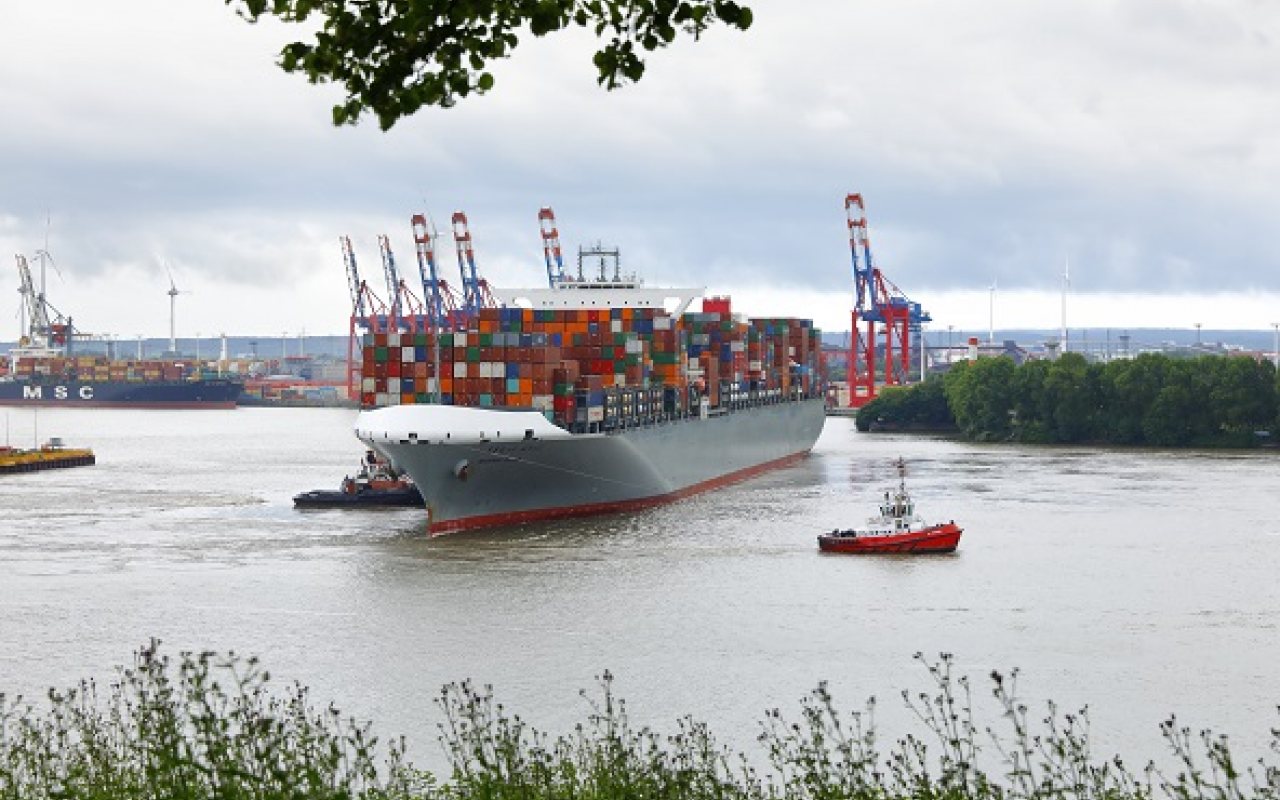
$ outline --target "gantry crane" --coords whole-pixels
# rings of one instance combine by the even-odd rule
[[[538,214],[548,278],[549,288],[554,289],[564,279],[563,260],[557,225],[553,210],[548,206],[540,209]]]
[[[389,324],[390,328],[396,330],[404,330],[415,333],[427,330],[428,320],[424,301],[411,290],[399,272],[389,238],[385,235],[379,235],[378,239],[390,301],[389,310],[390,319]]]
[[[931,320],[930,315],[922,310],[920,304],[913,302],[881,272],[874,262],[869,241],[865,208],[862,195],[856,193],[847,195],[845,202],[853,267],[854,287],[854,303],[852,311],[848,377],[851,407],[860,407],[876,397],[876,364],[877,346],[883,350],[884,385],[906,384],[909,369],[912,331],[918,339],[922,324]],[[884,342],[877,341],[882,334]]]
[[[427,317],[432,330],[436,332],[453,329],[461,317],[454,293],[446,281],[440,278],[435,255],[433,232],[428,227],[428,220],[424,214],[413,214],[411,221],[421,282],[424,290],[424,299]]]
[[[461,211],[455,211],[452,217],[452,225],[462,283],[462,309],[468,316],[476,316],[481,308],[493,308],[498,306],[485,281],[479,277],[476,265],[472,237],[469,231],[467,216]]]
[[[48,301],[44,291],[44,261],[49,255],[44,251],[38,251],[37,257],[41,259],[41,285],[37,291],[26,257],[20,254],[15,255],[19,277],[19,289],[27,316],[27,326],[23,333],[27,341],[24,347],[41,348],[45,349],[63,347],[70,348],[73,338],[87,338],[82,335],[75,334],[71,319],[65,316]]]
[[[349,397],[356,397],[361,376],[361,367],[354,354],[361,349],[359,335],[364,332],[387,332],[392,324],[387,306],[369,288],[366,282],[360,278],[356,257],[349,237],[343,235],[340,239],[352,303],[352,311],[350,316],[347,361],[347,388]]]
[[[401,282],[394,256],[388,237],[384,235],[378,235],[377,239],[382,263],[388,303],[388,311],[391,317],[391,328],[397,328],[401,315],[401,307],[400,288]]]

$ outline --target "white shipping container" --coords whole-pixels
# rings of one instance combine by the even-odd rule
[[[409,346],[403,346],[401,352],[401,361],[407,363],[411,363],[415,361],[416,348]]]
[[[748,369],[754,371],[763,371],[763,362],[759,360],[752,360],[748,362]]]
[[[631,339],[626,341],[625,348],[625,352],[629,354],[641,354],[643,351],[643,341],[638,339]]]
[[[377,384],[376,379],[372,377],[365,377],[362,381],[362,393],[376,393]]]
[[[554,410],[554,399],[552,395],[533,395],[531,400],[533,408],[540,411]]]
[[[653,327],[655,331],[662,330],[662,331],[673,330],[673,318],[668,316],[661,316],[653,318]]]
[[[401,344],[401,336],[398,332],[388,333],[388,346],[395,347],[399,347]]]
[[[736,352],[745,352],[746,348],[746,342],[738,340],[739,341],[733,341],[730,343],[731,347],[731,351]]]
[[[587,422],[603,422],[604,412],[603,407],[595,406],[597,407],[589,407],[586,409],[587,413]]]
[[[612,333],[621,333],[623,330],[623,320],[614,320],[610,319],[610,329]]]
[[[453,377],[456,379],[465,379],[469,377],[468,372],[468,364],[465,362],[454,362],[454,368]]]
[[[454,334],[454,347],[467,347],[467,337],[465,332],[458,332]]]
[[[387,389],[388,393],[399,394],[401,391],[401,380],[397,377],[389,377],[387,380]]]

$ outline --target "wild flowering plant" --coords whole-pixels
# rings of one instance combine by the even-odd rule
[[[1280,769],[1264,761],[1239,767],[1225,737],[1205,730],[1196,734],[1170,717],[1160,729],[1173,757],[1167,770],[1148,764],[1135,772],[1118,756],[1099,760],[1091,751],[1088,709],[1064,714],[1051,702],[1038,721],[1017,695],[1018,672],[989,674],[1000,724],[981,727],[975,717],[972,687],[948,653],[932,661],[916,655],[931,680],[927,690],[902,696],[921,727],[882,749],[876,733],[874,699],[850,714],[840,712],[825,682],[803,700],[795,720],[775,709],[765,714],[758,737],[764,758],[734,752],[717,741],[707,726],[686,716],[668,736],[632,723],[607,671],[600,677],[597,693],[582,693],[590,713],[571,732],[552,739],[495,700],[491,686],[479,689],[467,681],[446,685],[438,696],[440,739],[450,767],[443,781],[407,763],[401,739],[382,747],[368,725],[346,718],[333,705],[317,710],[304,687],[293,683],[277,693],[257,659],[187,652],[172,660],[152,641],[102,694],[92,680],[48,695],[44,708],[0,696],[0,800],[71,798],[243,799],[474,800],[943,800],[1148,800],[1232,800],[1280,798]],[[1272,750],[1280,754],[1279,729],[1272,731]]]

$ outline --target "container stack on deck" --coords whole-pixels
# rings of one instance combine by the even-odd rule
[[[13,373],[19,377],[46,376],[51,379],[104,382],[111,381],[143,382],[176,381],[190,378],[199,373],[198,367],[190,361],[162,360],[128,360],[112,359],[99,355],[87,355],[46,358],[18,357]]]
[[[739,320],[732,314],[726,298],[706,300],[703,311],[675,318],[662,309],[632,308],[545,310],[514,308],[482,309],[467,329],[441,333],[437,350],[433,333],[371,333],[364,336],[361,403],[365,408],[436,401],[451,405],[539,410],[559,426],[576,431],[606,430],[697,413],[704,396],[710,409],[822,394],[819,333],[808,319]],[[441,376],[437,382],[432,363],[438,356]]]

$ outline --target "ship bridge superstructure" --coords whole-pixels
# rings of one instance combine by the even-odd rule
[[[544,288],[494,289],[493,293],[499,304],[537,309],[647,308],[663,308],[676,315],[683,314],[695,300],[706,293],[705,287],[649,287],[634,273],[622,272],[620,249],[607,247],[601,243],[579,248],[576,275],[564,272],[563,268],[553,271],[552,263],[559,265],[560,258],[557,232],[554,248],[547,246],[549,286]],[[554,218],[548,209],[543,209],[541,219],[549,219],[554,227]],[[544,228],[544,241],[548,238]]]

